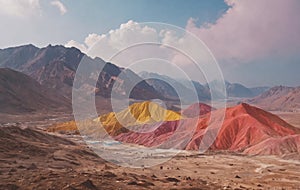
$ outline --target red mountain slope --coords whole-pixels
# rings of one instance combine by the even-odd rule
[[[212,150],[228,150],[241,152],[248,148],[253,147],[269,139],[279,139],[283,137],[299,133],[299,129],[295,128],[284,121],[277,116],[265,111],[247,104],[241,104],[231,108],[227,108],[224,121],[215,141],[210,148]],[[217,117],[213,119],[208,129],[207,126],[211,114],[207,114],[202,118],[197,121],[197,128],[195,132],[191,131],[193,127],[191,119],[181,120],[181,126],[178,121],[165,122],[161,125],[156,127],[154,131],[147,133],[140,133],[130,132],[121,134],[115,137],[116,140],[143,145],[151,147],[156,146],[168,148],[180,148],[188,150],[198,150],[201,141],[206,131],[211,132],[219,127],[221,123],[220,119],[222,116],[222,110],[217,110],[213,112]],[[184,146],[182,145],[178,146],[178,143],[183,143],[185,137],[191,137],[191,140]],[[167,143],[163,144],[166,140],[170,141]],[[246,154],[251,151],[245,151]],[[176,137],[172,136],[176,133]]]
[[[240,104],[240,105],[227,109],[226,112],[224,121],[216,139],[214,143],[211,147],[211,149],[216,150],[224,150],[241,151],[247,148],[263,141],[269,138],[274,137],[274,138],[279,137],[296,134],[299,130],[290,125],[281,119],[277,116],[258,108],[251,106],[247,104]],[[186,149],[190,149],[195,150],[199,148],[199,141],[201,141],[203,135],[203,131],[207,126],[207,122],[201,123],[203,124],[198,125],[198,129],[194,136],[192,140],[186,148]],[[212,122],[208,129],[212,130],[217,128],[220,124],[219,122]],[[220,112],[220,110],[215,111]]]

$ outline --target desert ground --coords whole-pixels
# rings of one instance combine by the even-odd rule
[[[49,134],[44,131],[50,124],[63,121],[70,119],[70,115],[56,114],[51,117],[39,114],[31,117],[26,117],[6,115],[6,121],[16,117],[18,122],[10,122],[1,124],[1,147],[0,157],[1,161],[0,168],[0,189],[300,189],[300,161],[296,159],[282,158],[271,156],[250,156],[242,155],[226,152],[212,152],[200,154],[196,151],[184,151],[180,153],[166,162],[150,167],[133,168],[129,167],[122,167],[104,160],[89,149],[80,136],[53,133]],[[115,151],[120,148],[120,157],[127,155],[122,155],[127,144],[120,147],[112,145],[105,148],[107,149],[111,148]],[[161,159],[161,153],[153,156],[154,159]],[[297,117],[297,114],[291,114],[288,118],[293,119],[293,116]]]

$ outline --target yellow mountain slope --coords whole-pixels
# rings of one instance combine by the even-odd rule
[[[157,104],[149,101],[144,102],[136,103],[131,105],[126,109],[122,111],[117,113],[113,112],[103,115],[93,120],[93,124],[100,122],[107,132],[108,133],[113,136],[127,131],[126,128],[130,128],[130,126],[135,126],[145,124],[149,124],[164,121],[172,121],[181,119],[181,115],[173,111],[164,109],[164,108]],[[77,129],[75,121],[71,121],[65,123],[57,124],[49,128],[48,131],[54,132],[55,131],[73,131]]]

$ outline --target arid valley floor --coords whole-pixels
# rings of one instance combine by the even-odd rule
[[[56,134],[46,134],[45,129],[52,123],[69,120],[70,115],[60,116],[53,114],[51,117],[47,116],[36,115],[31,117],[17,117],[18,123],[1,124],[0,132],[1,140],[1,148],[0,157],[1,161],[0,170],[0,189],[121,189],[299,189],[300,185],[300,163],[299,159],[291,158],[281,158],[273,156],[249,156],[229,153],[227,152],[212,152],[204,154],[200,154],[195,151],[183,151],[175,157],[164,163],[148,168],[137,168],[121,167],[105,161],[88,149],[79,136]],[[280,115],[287,120],[297,122],[298,114],[289,114],[285,113]],[[10,120],[12,116],[2,115],[6,117],[6,121]]]

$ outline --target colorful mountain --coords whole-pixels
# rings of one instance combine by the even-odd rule
[[[208,129],[208,125],[211,115],[212,114],[208,114],[203,117],[198,119],[197,127],[189,142],[183,149],[190,150],[198,150],[199,146],[204,134],[209,133],[213,132],[222,124],[218,134],[210,149],[211,150],[227,150],[235,152],[239,152],[250,153],[250,147],[252,147],[269,139],[276,139],[278,140],[284,137],[298,134],[300,130],[288,124],[277,116],[265,111],[247,104],[239,104],[241,105],[226,109],[225,118],[223,122],[218,119],[222,117],[224,111],[220,110],[213,111],[215,116],[212,120]],[[174,133],[178,130],[180,130],[181,134],[176,141],[181,142],[181,138],[186,138],[191,131],[192,127],[187,125],[189,119],[186,119],[181,122],[177,121],[166,122],[157,127],[154,131],[147,133],[128,132],[118,135],[115,139],[123,142],[132,143],[148,146],[159,146],[163,143],[165,148],[173,148],[174,144],[170,144],[166,147],[165,147],[164,140],[171,138]],[[254,147],[251,152],[255,152]],[[205,140],[213,140],[208,138]],[[174,147],[178,147],[176,143]],[[208,141],[203,143],[209,143]],[[257,151],[256,151],[258,153],[262,153]]]
[[[98,118],[94,119],[92,123],[87,123],[87,125],[94,124],[92,125],[98,124],[103,126],[107,132],[109,134],[113,136],[120,134],[122,132],[128,132],[128,128],[145,124],[153,124],[158,122],[180,120],[181,116],[179,113],[166,109],[154,102],[147,101],[145,102],[135,103],[131,105],[126,109],[122,111],[117,113],[113,112],[103,115]],[[59,131],[76,131],[77,129],[76,123],[73,121],[69,121],[71,122],[62,123],[51,126],[48,130],[52,132]]]
[[[213,150],[225,150],[236,151],[240,152],[265,140],[269,138],[280,138],[289,135],[293,135],[299,133],[299,129],[296,128],[290,125],[275,115],[250,105],[243,103],[240,105],[226,109],[225,117],[216,139],[213,144],[210,148]],[[191,141],[185,149],[192,150],[196,150],[200,147],[198,142],[202,139],[204,133],[204,129],[206,129],[209,118],[205,118],[199,122],[197,131]],[[207,131],[208,132],[215,130],[221,123],[217,120],[212,122]],[[221,110],[217,110],[215,114],[220,117],[222,114]]]
[[[118,141],[125,143],[129,143],[141,145],[149,147],[166,148],[172,148],[190,150],[199,150],[201,142],[205,145],[211,145],[208,150],[219,151],[228,151],[249,154],[273,154],[278,155],[299,152],[299,142],[300,130],[292,126],[277,116],[273,114],[253,106],[244,103],[230,108],[215,110],[209,106],[201,103],[195,104],[182,111],[182,116],[174,111],[167,110],[155,103],[151,102],[134,103],[123,111],[116,113],[112,112],[108,114],[101,116],[93,121],[93,127],[87,127],[88,134],[95,134],[100,131],[96,124],[101,123],[108,134]],[[75,121],[54,126],[48,130],[54,131],[65,130],[76,130]],[[192,111],[200,109],[200,117]],[[216,138],[213,140],[213,134],[218,131]],[[225,119],[222,121],[223,115]]]

